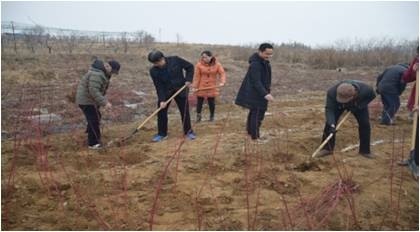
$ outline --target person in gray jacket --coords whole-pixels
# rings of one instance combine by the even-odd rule
[[[367,158],[374,158],[374,156],[371,152],[370,147],[370,143],[371,129],[369,119],[368,105],[376,96],[376,95],[372,87],[358,80],[345,80],[336,84],[328,89],[326,101],[325,112],[326,120],[322,140],[323,141],[333,132],[333,136],[318,154],[318,157],[326,156],[332,154],[335,146],[335,141],[336,125],[341,115],[345,111],[350,111],[355,117],[358,123],[359,139],[360,146],[359,147],[359,154]]]
[[[381,95],[381,99],[383,104],[383,110],[381,118],[380,124],[386,125],[390,125],[394,124],[394,117],[398,110],[400,106],[400,96],[405,89],[406,85],[403,81],[402,77],[404,73],[408,68],[408,64],[398,64],[389,67],[382,72],[377,78],[376,88],[376,92]]]
[[[94,61],[89,70],[82,78],[78,85],[76,95],[76,102],[83,112],[87,121],[88,144],[89,148],[94,149],[98,149],[102,148],[100,126],[101,114],[99,110],[100,107],[104,107],[109,110],[112,106],[105,96],[109,85],[112,74],[118,74],[121,65],[116,61],[112,60],[106,63],[98,59]]]

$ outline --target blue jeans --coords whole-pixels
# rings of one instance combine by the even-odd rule
[[[381,94],[381,98],[383,105],[383,111],[381,119],[381,123],[383,124],[387,124],[387,125],[391,124],[391,123],[394,118],[394,117],[400,106],[400,102],[399,95],[393,94]]]

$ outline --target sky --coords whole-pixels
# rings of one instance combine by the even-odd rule
[[[334,2],[323,2],[311,1],[307,2],[275,1],[264,2],[258,1],[235,1],[231,2],[219,1],[208,2],[196,1],[181,2],[175,1],[161,2],[114,2],[110,1],[106,2],[39,2],[35,1],[27,2],[22,1],[16,2],[1,1],[1,20],[43,25],[42,26],[70,29],[118,32],[144,30],[152,34],[158,41],[167,42],[175,42],[178,35],[182,42],[191,43],[243,45],[265,42],[285,43],[294,41],[313,46],[324,46],[333,45],[341,40],[351,40],[360,39],[364,40],[385,38],[399,40],[417,40],[419,33],[419,1],[346,2],[342,1]]]

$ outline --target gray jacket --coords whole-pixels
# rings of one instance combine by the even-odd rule
[[[102,70],[91,67],[88,72],[84,75],[79,83],[77,88],[76,99],[76,103],[79,105],[88,105],[105,106],[107,102],[105,95],[109,85],[110,80],[109,79]]]
[[[404,90],[406,86],[406,85],[402,80],[403,73],[408,69],[407,65],[401,64],[397,64],[399,65],[394,65],[389,67],[381,74],[377,77],[377,85],[376,83],[377,92],[381,94],[387,94],[400,95]]]

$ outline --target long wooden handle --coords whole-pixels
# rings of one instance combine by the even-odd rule
[[[136,131],[140,130],[144,125],[160,111],[164,108],[159,107],[158,109],[157,109],[141,123],[136,129]],[[186,85],[185,85],[181,88],[175,93],[166,101],[165,102],[166,106],[169,103],[180,93],[188,86]]]
[[[208,87],[197,89],[193,92],[196,92],[204,90],[214,89],[224,87],[222,86],[210,86],[212,87]]]
[[[416,134],[418,119],[417,121],[418,114],[418,110],[416,110],[413,115],[413,122],[412,135],[411,146],[411,150],[414,150],[415,148],[416,138]],[[418,90],[419,92],[419,85],[418,81],[419,71],[417,71],[416,74],[416,80],[415,89],[416,87],[415,94],[415,101],[414,108],[418,108],[419,95]]]
[[[312,158],[316,156],[316,155],[325,145],[333,136],[335,134],[331,133],[329,135],[315,151],[312,155]],[[344,122],[347,119],[351,112],[349,111],[348,111],[343,118],[339,123],[336,128],[336,130],[338,130]]]

